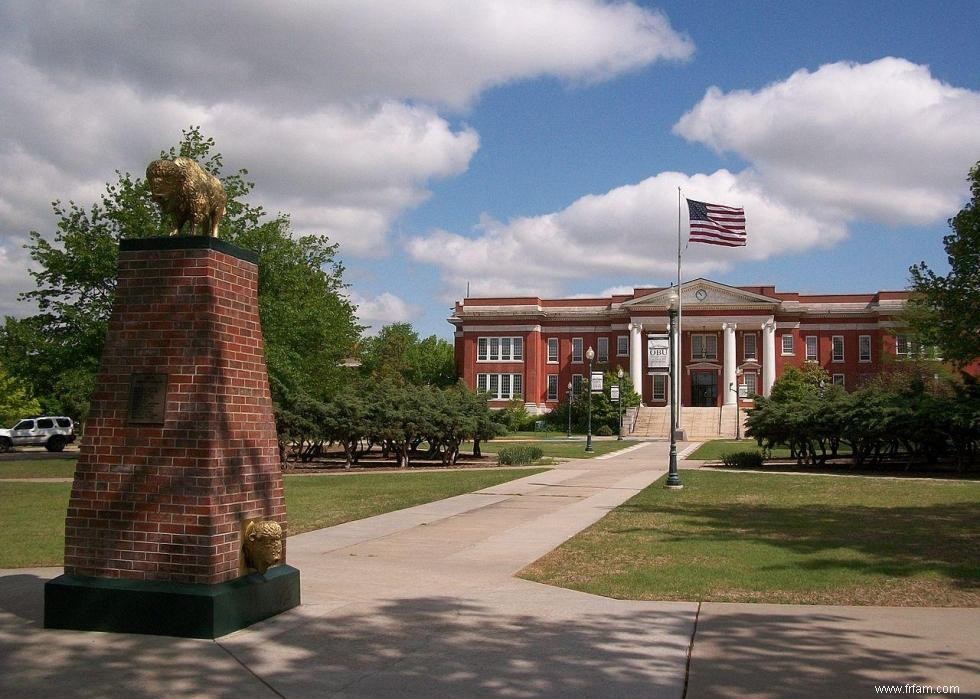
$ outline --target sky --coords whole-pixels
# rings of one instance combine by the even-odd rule
[[[373,0],[285,2],[59,2],[0,0],[0,272],[0,314],[23,316],[35,311],[16,297],[32,287],[25,244],[32,229],[52,240],[56,229],[52,200],[94,203],[118,170],[138,174],[194,124],[215,140],[228,172],[244,167],[256,185],[251,202],[290,215],[295,234],[321,233],[338,243],[352,300],[370,333],[391,322],[410,321],[421,334],[451,338],[450,308],[465,295],[597,296],[668,284],[676,277],[679,196],[745,208],[749,244],[736,249],[694,244],[684,250],[683,277],[809,293],[864,292],[907,288],[909,266],[923,260],[940,273],[948,270],[942,241],[952,217],[970,197],[966,174],[980,158],[980,51],[975,50],[980,4],[972,0],[916,2],[843,2],[519,0]]]

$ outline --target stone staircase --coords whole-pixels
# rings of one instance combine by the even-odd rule
[[[736,410],[734,405],[720,407],[683,407],[681,411],[681,426],[688,440],[695,440],[725,438],[734,438],[736,433]],[[669,438],[670,411],[669,407],[641,407],[637,416],[635,429],[630,437]],[[742,410],[740,416],[744,422],[745,414]]]

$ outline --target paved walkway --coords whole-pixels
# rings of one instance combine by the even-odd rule
[[[303,606],[214,642],[156,637],[40,630],[43,581],[61,572],[56,569],[0,571],[0,696],[335,697],[684,697],[688,653],[697,626],[687,697],[873,696],[875,682],[961,685],[961,694],[980,690],[979,610],[891,610],[851,608],[627,602],[607,599],[514,579],[513,573],[585,527],[662,475],[667,453],[664,443],[645,443],[614,457],[569,463],[553,470],[471,494],[289,538],[287,559],[301,570]]]

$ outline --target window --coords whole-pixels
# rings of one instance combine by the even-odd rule
[[[692,342],[692,359],[699,360],[717,359],[717,336],[713,334],[692,334],[691,338]]]
[[[661,374],[653,374],[653,388],[652,397],[653,401],[666,401],[666,394],[667,376],[661,373]]]
[[[793,335],[789,334],[785,334],[781,336],[781,355],[795,355],[794,339]]]
[[[871,335],[861,335],[859,338],[859,362],[871,362]]]
[[[477,343],[477,361],[523,361],[523,337],[479,337]]]
[[[743,358],[745,361],[750,360],[757,360],[757,336],[754,334],[745,334],[743,337]]]
[[[575,363],[583,363],[583,338],[572,338],[572,352],[571,361]]]
[[[583,386],[583,374],[574,374],[572,377],[572,398],[574,398],[581,394]]]
[[[547,357],[547,362],[557,364],[559,361],[559,342],[558,338],[548,338],[547,343],[548,352]]]
[[[896,355],[900,357],[908,358],[917,357],[920,353],[919,343],[911,335],[896,335]]]
[[[609,359],[609,339],[606,337],[597,337],[596,359],[598,363],[608,363]]]
[[[834,385],[844,387],[845,385],[845,375],[838,373],[832,375],[832,380]]]
[[[745,373],[743,377],[743,382],[746,387],[746,394],[748,398],[752,398],[758,394],[757,381],[757,373]]]
[[[54,427],[54,423],[52,419],[48,418],[42,418],[37,421],[37,425],[38,429],[50,429]]]
[[[625,335],[617,336],[617,357],[624,357],[629,355],[629,337]]]
[[[805,357],[806,361],[818,361],[818,340],[817,336],[806,336],[805,341]]]
[[[14,426],[13,430],[29,430],[34,429],[34,420],[22,420]]]
[[[558,401],[558,382],[559,378],[557,374],[549,374],[547,377],[547,400],[552,401]]]
[[[522,397],[522,374],[477,374],[477,392],[488,393],[490,400],[506,400]]]
[[[832,362],[844,362],[844,336],[832,336]]]

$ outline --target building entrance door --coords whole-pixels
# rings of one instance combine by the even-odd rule
[[[692,406],[697,407],[715,407],[717,404],[718,386],[718,376],[716,372],[694,371],[691,375],[691,388]]]

